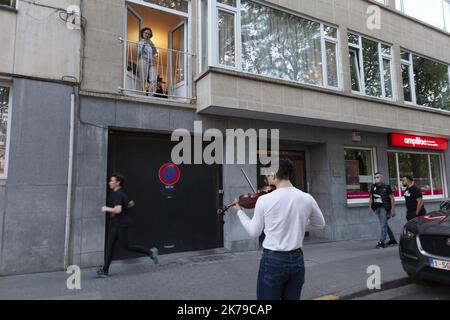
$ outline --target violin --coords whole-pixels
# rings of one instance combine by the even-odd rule
[[[227,210],[237,204],[243,208],[250,209],[256,208],[255,207],[256,203],[259,197],[263,195],[267,194],[275,190],[276,188],[275,186],[269,185],[258,190],[254,193],[250,193],[239,196],[238,200],[217,210],[217,214],[220,215],[224,215]]]
[[[220,209],[216,210],[218,215],[224,215],[227,210],[237,204],[243,208],[250,209],[255,208],[256,203],[259,197],[263,195],[267,194],[275,190],[277,188],[272,185],[265,186],[259,190],[255,190],[244,170],[241,167],[241,171],[246,179],[254,193],[242,194],[238,199]]]

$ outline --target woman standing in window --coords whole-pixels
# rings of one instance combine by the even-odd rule
[[[155,44],[150,40],[153,36],[152,30],[148,27],[146,27],[141,30],[141,40],[137,44],[137,55],[138,59],[137,78],[136,90],[143,92],[149,92],[152,94],[154,94],[156,90],[157,74],[157,58],[158,54]]]

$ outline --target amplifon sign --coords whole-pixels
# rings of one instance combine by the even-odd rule
[[[390,146],[399,147],[413,148],[422,149],[443,150],[444,151],[448,150],[448,140],[440,138],[429,137],[423,136],[411,135],[396,133],[392,133],[390,136]]]

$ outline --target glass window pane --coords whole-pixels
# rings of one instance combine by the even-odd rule
[[[403,60],[410,61],[410,54],[409,52],[401,51],[401,59]]]
[[[381,86],[380,67],[378,46],[377,42],[368,39],[362,38],[363,46],[363,58],[364,68],[365,90],[366,94],[372,96],[380,97],[382,94]]]
[[[411,86],[410,75],[409,71],[410,67],[407,65],[403,64],[401,65],[403,84],[404,100],[410,102],[412,102],[412,97]]]
[[[414,179],[414,183],[421,189],[424,195],[431,195],[431,185],[429,167],[428,159],[428,155],[424,154],[403,153],[399,153],[399,162],[400,176],[402,177],[406,175],[412,175]]]
[[[389,179],[389,183],[392,188],[395,197],[399,197],[400,195],[399,178],[397,174],[396,153],[392,152],[388,152],[388,159]]]
[[[440,156],[438,155],[430,155],[431,163],[432,176],[433,186],[433,195],[444,195],[444,190],[442,180],[443,182],[440,161]]]
[[[188,1],[186,0],[144,0],[144,2],[146,2],[164,7],[183,12],[188,13]]]
[[[299,82],[319,85],[323,85],[322,72],[322,63],[320,23],[315,22],[246,0],[241,0],[241,28],[242,50],[242,67],[244,71]]]
[[[361,91],[360,86],[360,70],[358,54],[358,50],[354,49],[350,49],[349,54],[350,61],[351,75],[352,90],[360,92]]]
[[[337,87],[338,87],[338,78],[337,57],[337,51],[336,44],[334,43],[326,42],[326,48],[327,70],[327,82],[328,86]]]
[[[352,44],[359,45],[359,36],[351,33],[348,33],[348,42]]]
[[[218,3],[220,3],[235,7],[236,7],[236,0],[217,0]]]
[[[337,30],[336,28],[325,25],[324,26],[324,32],[325,36],[333,38],[337,38]]]
[[[184,43],[185,43],[184,36],[184,24],[172,31],[172,46],[174,50],[172,53],[172,60],[171,64],[172,70],[172,80],[174,86],[184,81],[184,63],[185,57],[184,50],[185,52]]]
[[[382,54],[385,55],[390,56],[391,54],[391,47],[387,45],[382,44],[381,46],[382,50]]]
[[[419,56],[413,55],[413,61],[415,80],[417,104],[441,109],[450,110],[450,86],[449,81],[448,66]]]
[[[443,0],[403,0],[403,8],[399,8],[399,10],[403,10],[404,13],[413,17],[417,19],[443,29],[444,27]]]
[[[391,98],[393,97],[392,83],[391,64],[391,60],[387,59],[383,59],[383,69],[384,75],[385,89],[385,93],[386,97]]]
[[[369,150],[345,149],[346,178],[347,192],[347,199],[368,199],[370,196],[370,187],[373,182],[373,173],[374,175],[372,164],[372,152]]]
[[[221,10],[219,10],[218,13],[219,42],[219,64],[235,67],[235,15]]]
[[[7,135],[8,122],[9,106],[9,87],[0,87],[0,174],[5,174],[6,157]]]

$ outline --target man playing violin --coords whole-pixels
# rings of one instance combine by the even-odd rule
[[[313,229],[322,229],[325,225],[324,217],[317,203],[312,196],[294,187],[290,181],[294,169],[292,161],[288,159],[280,159],[277,173],[270,172],[267,176],[268,184],[276,186],[276,190],[262,196],[258,198],[252,220],[246,215],[237,201],[234,207],[242,224],[251,237],[258,237],[264,230],[265,236],[263,243],[263,253],[260,265],[257,283],[257,300],[296,300],[300,299],[302,287],[304,283],[305,273],[304,259],[302,250],[305,231]]]

